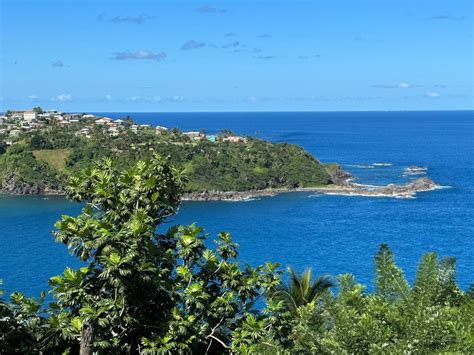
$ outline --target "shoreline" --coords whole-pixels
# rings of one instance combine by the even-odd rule
[[[262,197],[273,197],[280,194],[297,192],[316,193],[323,195],[348,196],[371,197],[379,197],[405,199],[413,199],[420,192],[426,192],[447,188],[435,183],[429,178],[423,177],[403,185],[391,184],[379,186],[350,183],[335,185],[330,185],[326,187],[279,188],[247,191],[231,191],[227,192],[217,191],[211,191],[184,193],[182,201],[226,201],[231,202],[248,201]]]
[[[250,201],[257,198],[264,197],[273,197],[280,194],[300,192],[311,193],[316,193],[322,195],[345,196],[374,197],[379,197],[405,199],[414,199],[417,193],[437,190],[447,187],[437,184],[428,178],[422,177],[403,185],[391,184],[379,186],[359,184],[348,182],[342,184],[314,187],[304,187],[290,188],[286,187],[257,190],[243,191],[200,191],[184,193],[181,201],[194,201],[198,202],[207,201],[225,201],[229,202]],[[16,193],[13,191],[0,190],[0,195],[15,196],[65,196],[64,192],[49,189],[40,193]]]

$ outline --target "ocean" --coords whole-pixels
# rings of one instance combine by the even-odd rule
[[[233,113],[101,113],[117,119],[128,114],[138,122],[190,130],[204,129],[210,133],[229,128],[239,134],[250,135],[275,142],[287,142],[300,145],[323,162],[337,162],[357,177],[357,182],[374,185],[406,182],[414,177],[403,174],[405,168],[412,165],[428,167],[427,176],[447,188],[419,194],[413,199],[331,196],[308,193],[290,193],[243,202],[184,202],[178,214],[165,225],[196,223],[205,228],[211,240],[221,231],[229,231],[240,245],[240,262],[255,265],[268,261],[279,262],[282,268],[291,265],[299,271],[311,266],[315,274],[354,274],[359,282],[366,284],[369,290],[373,289],[374,267],[373,259],[380,243],[388,243],[410,282],[414,279],[417,264],[424,253],[433,251],[442,256],[454,256],[457,260],[457,280],[466,289],[474,280],[474,111],[439,111],[435,112],[297,112]],[[63,214],[76,215],[81,207],[60,197],[0,196],[0,278],[7,293],[18,290],[35,296],[48,288],[48,278],[62,272],[66,266],[78,267],[79,263],[69,255],[65,246],[55,243],[51,233],[55,221]]]

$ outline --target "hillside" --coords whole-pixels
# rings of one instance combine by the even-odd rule
[[[226,137],[235,137],[226,131],[217,137],[215,141],[204,139],[193,139],[178,130],[158,132],[152,128],[135,131],[125,128],[120,135],[111,136],[106,128],[97,125],[92,127],[87,137],[77,134],[81,126],[66,129],[56,125],[49,125],[36,131],[22,133],[13,144],[0,155],[0,176],[3,193],[26,194],[42,194],[62,191],[68,176],[90,166],[95,161],[104,157],[109,157],[117,161],[119,165],[125,167],[140,159],[149,158],[154,153],[170,157],[172,163],[190,179],[186,187],[187,192],[206,191],[244,191],[283,187],[287,188],[325,186],[332,183],[331,175],[319,161],[299,146],[284,143],[276,144],[249,137],[230,142]]]

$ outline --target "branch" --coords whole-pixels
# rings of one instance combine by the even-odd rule
[[[210,338],[214,339],[220,343],[224,348],[228,349],[230,347],[226,345],[223,341],[211,334],[210,334],[205,338]]]
[[[207,338],[211,338],[211,341],[210,341],[206,351],[206,355],[207,354],[210,348],[213,339],[217,341],[225,348],[229,348],[225,343],[213,335],[215,331],[221,324],[224,320],[224,317],[222,317],[220,321],[211,329],[211,333],[205,337]]]

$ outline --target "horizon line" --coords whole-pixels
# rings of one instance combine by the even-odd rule
[[[338,113],[342,112],[347,113],[355,112],[353,113],[376,112],[462,112],[464,111],[469,112],[474,111],[474,107],[469,109],[420,109],[396,110],[276,110],[274,111],[270,110],[266,111],[262,110],[254,111],[248,111],[244,110],[240,111],[202,111],[198,110],[188,111],[126,111],[128,110],[120,111],[114,111],[100,110],[86,111],[93,113]]]

